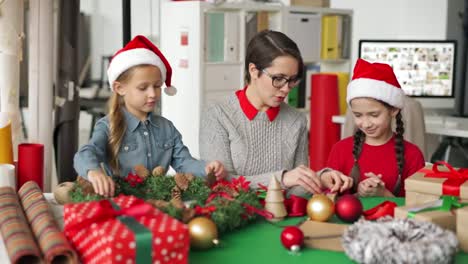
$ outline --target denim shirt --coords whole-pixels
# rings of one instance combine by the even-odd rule
[[[119,152],[118,158],[119,162],[120,176],[125,177],[132,171],[135,165],[142,164],[151,171],[157,166],[161,166],[168,170],[170,165],[177,172],[191,173],[197,176],[205,176],[205,162],[194,159],[189,152],[188,148],[183,144],[181,135],[170,121],[160,116],[149,113],[147,119],[143,123],[124,108],[122,109],[127,127],[124,135]],[[89,143],[81,147],[74,157],[74,165],[75,169],[80,176],[87,178],[88,170],[100,169],[100,163],[103,162],[108,170],[109,166],[107,152],[109,133],[109,120],[107,116],[100,119],[95,125],[93,133]]]

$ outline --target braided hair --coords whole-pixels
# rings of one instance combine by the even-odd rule
[[[398,169],[398,176],[393,192],[394,195],[398,195],[400,191],[401,187],[401,180],[405,161],[404,158],[404,140],[403,136],[404,132],[404,124],[402,119],[401,110],[395,116],[396,122],[395,149]],[[354,164],[351,170],[350,175],[354,183],[352,188],[353,192],[357,192],[357,189],[361,174],[358,162],[360,155],[362,151],[362,147],[365,141],[365,134],[361,129],[357,129],[354,135],[354,141],[353,148],[352,152],[354,160]],[[384,102],[379,100],[379,102],[389,109],[391,109],[394,107]]]

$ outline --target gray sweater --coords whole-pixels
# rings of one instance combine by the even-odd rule
[[[307,120],[305,116],[286,104],[282,102],[279,114],[273,121],[269,120],[265,112],[259,112],[253,120],[248,120],[241,108],[237,95],[233,94],[224,101],[208,108],[204,113],[202,117],[200,136],[200,150],[201,158],[205,160],[218,160],[222,162],[232,178],[243,174],[250,183],[252,188],[258,188],[259,183],[267,186],[273,175],[281,183],[283,171],[292,169],[300,165],[308,165],[308,141]]]

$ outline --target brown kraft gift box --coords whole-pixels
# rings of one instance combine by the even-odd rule
[[[305,237],[304,241],[304,245],[309,248],[336,251],[345,251],[342,247],[341,239],[344,232],[348,225],[344,224],[337,224],[324,222],[312,221],[306,221],[299,227],[303,232]]]
[[[447,211],[433,210],[435,211],[417,212],[415,213],[414,218],[416,220],[431,222],[438,225],[444,229],[448,229],[455,232],[456,230],[456,219],[455,211]],[[426,203],[419,206],[408,206],[396,207],[394,211],[394,218],[409,218],[408,215],[409,211],[410,211],[416,207],[422,207],[432,203]]]
[[[457,220],[456,225],[457,231],[457,235],[459,242],[459,246],[461,250],[467,253],[468,253],[468,206],[466,206],[462,208],[457,210]]]
[[[438,200],[441,195],[452,195],[450,194],[443,194],[443,185],[447,178],[441,178],[425,177],[426,173],[427,173],[433,169],[433,165],[427,166],[423,169],[414,174],[405,180],[406,200],[405,202],[406,206],[417,205]],[[468,202],[468,181],[466,181],[459,186],[459,197],[462,202]],[[448,169],[439,165],[439,170],[447,172]]]

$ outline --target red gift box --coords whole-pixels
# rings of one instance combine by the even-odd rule
[[[105,200],[72,204],[66,204],[64,208],[64,232],[66,236],[78,252],[83,263],[187,263],[190,244],[190,238],[187,226],[165,214],[136,197],[121,195],[111,200]]]

